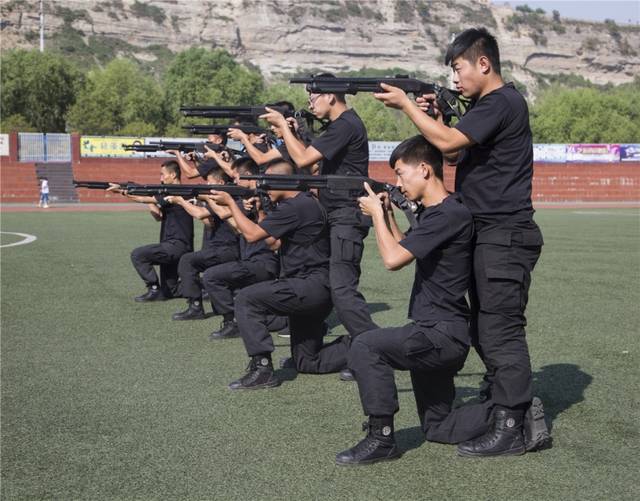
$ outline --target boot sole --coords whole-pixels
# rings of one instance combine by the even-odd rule
[[[378,462],[387,461],[397,460],[397,459],[401,458],[402,454],[403,453],[399,452],[391,456],[356,462],[341,462],[336,459],[335,464],[341,466],[361,466],[373,464]]]
[[[531,415],[530,426],[528,427],[529,433],[526,433],[531,437],[535,437],[526,441],[525,446],[526,452],[534,452],[550,448],[552,444],[552,438],[549,433],[544,416],[544,410],[542,402],[539,397],[534,397],[530,406]]]
[[[511,449],[497,453],[477,453],[457,450],[457,455],[461,457],[489,457],[512,456],[517,456],[525,454],[525,449],[524,444],[523,446]]]
[[[280,386],[281,382],[279,381],[275,381],[273,382],[265,383],[261,385],[252,386],[248,387],[242,386],[234,387],[228,386],[228,388],[232,391],[249,390],[253,390],[266,389]]]
[[[185,318],[181,317],[177,317],[177,318],[172,316],[172,320],[177,321],[197,320],[202,320],[206,319],[206,316],[204,314],[201,316],[187,317]]]

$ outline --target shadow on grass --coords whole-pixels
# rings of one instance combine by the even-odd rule
[[[396,430],[394,434],[398,446],[403,453],[405,453],[410,450],[420,447],[425,441],[425,436],[420,426],[414,426],[416,427],[405,428],[400,430]]]
[[[586,388],[591,384],[593,377],[583,371],[577,366],[573,364],[550,364],[533,373],[533,379],[534,395],[539,396],[543,402],[546,420],[550,430],[553,426],[553,422],[560,414],[574,405],[583,401]],[[481,403],[478,394],[478,388],[457,386],[454,407],[461,405],[467,406]],[[413,392],[413,388],[399,388],[398,393]],[[473,375],[475,376],[484,375],[482,372],[472,374],[463,374],[467,376]]]
[[[592,376],[581,370],[576,364],[550,364],[533,373],[534,394],[541,398],[544,406],[545,416],[551,428],[553,422],[557,416],[574,405],[584,400],[584,392],[593,380]]]

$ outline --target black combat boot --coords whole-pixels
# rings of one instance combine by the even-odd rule
[[[255,389],[276,387],[280,385],[280,380],[274,375],[274,371],[270,355],[258,355],[251,358],[245,375],[241,378],[229,384],[229,389],[234,390]]]
[[[370,416],[368,423],[363,423],[363,430],[368,432],[366,437],[353,447],[336,455],[336,465],[361,465],[370,464],[381,461],[397,459],[402,455],[397,446],[394,438],[393,421],[393,416],[376,417]]]
[[[512,455],[522,455],[525,451],[523,432],[523,419],[524,411],[502,407],[495,407],[493,413],[493,420],[490,428],[485,434],[473,439],[459,444],[457,449],[458,455],[469,457],[482,457]]]
[[[531,404],[525,413],[523,426],[524,434],[525,448],[527,452],[532,452],[545,449],[550,448],[552,444],[552,439],[545,421],[543,405],[540,397],[533,397]]]
[[[237,325],[234,320],[223,320],[220,329],[211,333],[208,338],[209,340],[213,340],[239,337],[240,333]]]
[[[164,301],[166,298],[157,284],[152,285],[148,286],[148,290],[145,294],[138,296],[134,298],[136,302],[145,302],[160,301]]]
[[[189,320],[204,319],[205,315],[203,305],[200,299],[194,300],[189,300],[187,309],[181,312],[176,313],[172,315],[172,320]]]

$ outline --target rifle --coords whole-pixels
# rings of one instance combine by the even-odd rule
[[[323,77],[311,75],[310,77],[290,79],[290,83],[299,83],[306,84],[307,91],[311,93],[318,93],[355,94],[359,92],[370,92],[380,93],[385,92],[379,85],[383,83],[399,88],[408,94],[412,94],[416,97],[426,94],[435,94],[437,103],[443,114],[443,121],[448,124],[454,116],[460,119],[466,107],[466,103],[460,97],[460,92],[443,87],[435,83],[429,83],[403,75],[397,75],[393,77],[348,77],[344,78],[334,77]],[[430,109],[428,114],[433,115]]]
[[[404,212],[412,229],[417,226],[417,220],[415,214],[416,204],[407,199],[397,186],[361,176],[315,175],[297,175],[293,176],[275,175],[249,175],[240,177],[240,179],[256,181],[256,187],[258,191],[280,190],[285,191],[307,191],[311,189],[326,189],[334,193],[345,192],[354,197],[361,196],[364,189],[364,183],[367,182],[375,193],[386,192],[391,202]]]
[[[227,119],[237,119],[244,122],[248,121],[255,123],[260,115],[267,113],[266,108],[267,107],[279,112],[287,118],[295,115],[287,107],[279,106],[267,105],[261,106],[184,106],[179,108],[185,117],[195,117]]]
[[[255,124],[261,115],[267,113],[266,106],[280,113],[286,118],[294,117],[298,124],[298,134],[305,144],[310,144],[313,139],[314,125],[315,121],[319,123],[319,132],[323,131],[329,126],[329,121],[319,119],[307,110],[300,110],[292,112],[288,107],[271,105],[267,104],[262,106],[184,106],[179,109],[185,117],[199,117],[217,119],[236,119],[240,121],[247,122],[251,125]]]
[[[199,160],[203,160],[206,151],[205,146],[211,150],[216,151],[227,151],[232,155],[241,155],[242,152],[217,143],[203,142],[179,142],[161,141],[153,141],[148,144],[123,144],[124,151],[131,151],[149,153],[161,151],[176,150],[185,153],[194,153]]]
[[[217,134],[226,135],[230,128],[235,128],[240,130],[247,134],[269,134],[268,130],[252,124],[239,124],[235,125],[191,125],[183,126],[182,128],[194,134]]]
[[[93,181],[85,181],[73,180],[73,184],[75,188],[97,189],[104,190],[108,189],[112,184],[116,184],[122,186],[128,185],[129,186],[134,186],[137,184],[131,181],[123,182],[115,182]]]
[[[234,197],[245,198],[256,195],[256,191],[251,189],[232,184],[197,184],[193,185],[177,184],[132,184],[121,187],[130,195],[141,196],[153,196],[157,195],[168,196],[180,196],[187,199],[191,198],[195,198],[199,195],[208,194],[211,190],[222,191],[229,193]]]

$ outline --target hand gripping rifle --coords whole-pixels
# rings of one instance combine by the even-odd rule
[[[326,189],[334,193],[347,193],[354,198],[362,195],[364,191],[364,183],[367,182],[375,193],[386,192],[393,204],[404,212],[412,228],[417,227],[417,220],[414,212],[417,206],[405,197],[401,192],[398,187],[388,183],[381,182],[362,176],[316,175],[296,175],[292,176],[276,175],[256,175],[254,176],[240,176],[240,179],[255,180],[257,190],[262,191],[276,190],[291,191],[307,191],[311,189]]]
[[[308,77],[291,79],[290,83],[306,84],[307,91],[311,93],[330,93],[355,95],[359,92],[381,93],[385,92],[379,85],[383,83],[402,89],[406,94],[412,94],[416,97],[426,94],[435,94],[437,103],[443,114],[443,121],[448,124],[453,117],[461,118],[466,106],[465,101],[461,100],[459,92],[441,86],[435,83],[429,83],[403,75],[397,75],[393,77],[328,77],[312,75]],[[430,109],[429,115],[433,115]]]

